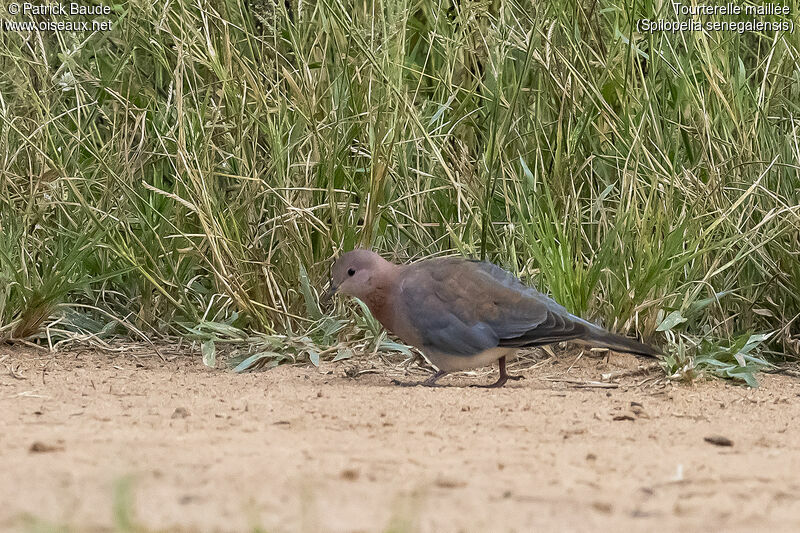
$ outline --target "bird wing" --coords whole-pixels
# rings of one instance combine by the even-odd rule
[[[525,285],[510,273],[490,263],[453,258],[443,258],[420,262],[409,266],[401,283],[398,296],[399,303],[423,348],[447,354],[469,356],[497,346],[510,347],[532,346],[577,338],[588,332],[589,324],[569,314],[567,310],[548,297]]]

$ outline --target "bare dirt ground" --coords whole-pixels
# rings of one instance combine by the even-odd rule
[[[612,354],[610,361],[565,355],[526,365],[525,378],[497,391],[460,386],[494,379],[497,371],[449,377],[444,388],[399,388],[389,382],[399,371],[378,361],[356,359],[320,367],[287,367],[243,375],[204,367],[196,357],[180,356],[167,363],[145,351],[118,353],[83,351],[53,354],[0,346],[0,530],[28,530],[46,525],[68,526],[74,531],[104,531],[133,526],[172,531],[245,531],[258,525],[267,531],[613,531],[800,531],[800,382],[792,377],[760,375],[761,388],[754,390],[720,381],[666,382],[659,371],[624,377],[606,376],[639,366],[636,358]],[[703,439],[716,436],[730,439],[732,446],[719,446]],[[120,496],[129,488],[129,502]]]

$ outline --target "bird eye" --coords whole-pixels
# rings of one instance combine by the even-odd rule
[[[355,274],[355,270],[353,268],[349,268],[347,272],[348,276],[353,276]]]

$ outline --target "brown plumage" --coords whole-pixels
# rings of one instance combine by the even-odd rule
[[[660,354],[655,348],[632,339],[613,334],[572,314],[552,299],[525,285],[510,273],[490,263],[450,257],[426,260],[407,265],[395,265],[368,250],[355,250],[344,254],[334,263],[330,291],[344,293],[362,300],[381,324],[405,342],[418,348],[440,371],[424,384],[432,385],[443,375],[449,372],[484,366],[499,360],[501,378],[492,386],[501,386],[509,379],[517,379],[508,375],[505,368],[506,358],[520,348],[569,340],[655,358]]]

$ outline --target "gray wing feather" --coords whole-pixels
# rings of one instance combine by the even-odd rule
[[[504,309],[500,320],[492,324],[499,335],[499,346],[514,347],[537,346],[581,337],[588,332],[588,323],[569,313],[565,308],[549,297],[526,285],[510,273],[492,263],[478,262],[477,266],[497,283],[519,294],[522,300],[515,305],[509,305]]]
[[[448,258],[418,263],[408,274],[400,294],[400,304],[404,306],[410,322],[420,338],[422,348],[448,354],[469,356],[497,346],[511,347],[533,346],[582,337],[588,332],[587,323],[569,314],[567,310],[548,297],[525,285],[510,273],[490,263]]]
[[[467,356],[482,352],[487,349],[498,346],[498,338],[489,325],[480,322],[470,325],[464,324],[455,314],[449,313],[443,316],[442,326],[438,328],[434,327],[425,335],[423,347],[447,354]]]
[[[479,321],[468,324],[452,310],[440,294],[430,290],[430,286],[421,284],[423,278],[410,279],[401,292],[401,301],[405,307],[411,323],[419,337],[423,348],[448,354],[469,356],[498,345],[498,337],[489,325]]]

